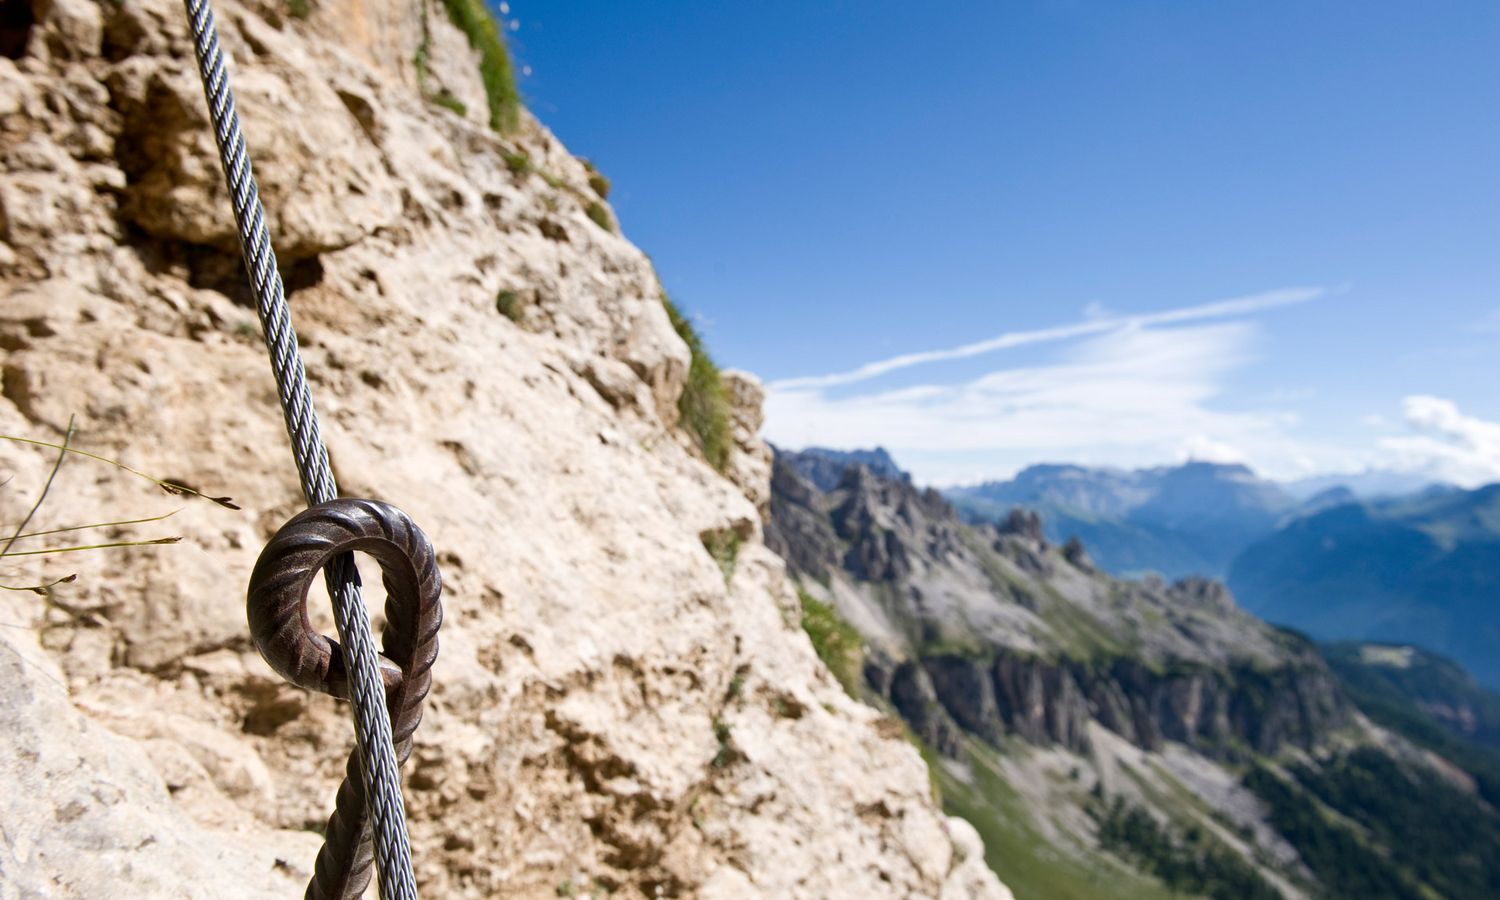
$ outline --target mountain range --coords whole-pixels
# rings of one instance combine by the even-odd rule
[[[766,545],[783,555],[798,584],[805,626],[813,643],[850,692],[892,714],[926,753],[947,810],[971,821],[984,837],[989,861],[1019,897],[1117,897],[1492,896],[1500,881],[1500,817],[1481,790],[1491,761],[1483,747],[1434,716],[1438,703],[1419,704],[1411,685],[1385,683],[1384,700],[1409,715],[1378,721],[1364,709],[1374,691],[1352,692],[1312,640],[1272,626],[1239,607],[1223,584],[1203,578],[1124,580],[1102,571],[1084,541],[1055,542],[1035,511],[1013,508],[999,521],[965,522],[942,495],[846,462],[835,486],[821,490],[805,473],[829,474],[829,458],[814,452],[776,453]],[[1167,522],[1178,492],[1166,488],[1157,506]],[[1091,499],[1086,482],[1074,502]]]
[[[1079,536],[1102,567],[1117,574],[1130,575],[1154,571],[1172,579],[1189,575],[1223,577],[1238,551],[1268,533],[1301,502],[1276,483],[1261,479],[1244,466],[1194,462],[1183,465],[1130,471],[1065,465],[1033,465],[1011,479],[950,490],[945,494],[970,522],[1002,519],[1012,507],[1024,507],[1040,514],[1049,539],[1059,543],[1071,536]]]
[[[1286,485],[1258,477],[1245,466],[1199,463],[1132,471],[1063,465],[1032,465],[1011,480],[949,490],[946,495],[969,523],[1002,522],[1016,506],[1039,513],[1048,540],[1081,539],[1100,568],[1126,578],[1156,571],[1170,578],[1199,575],[1224,579],[1247,609],[1263,619],[1302,630],[1318,640],[1408,642],[1453,658],[1487,685],[1500,687],[1500,608],[1492,601],[1500,584],[1500,485],[1470,490],[1434,484],[1400,496],[1368,495],[1362,491],[1415,484],[1387,473],[1355,480],[1361,491],[1325,478]]]
[[[1500,484],[1473,490],[1434,488],[1409,497],[1341,503],[1291,520],[1241,551],[1230,566],[1228,583],[1249,608],[1267,619],[1291,625],[1319,639],[1410,642],[1452,657],[1489,686],[1500,686],[1500,535]]]

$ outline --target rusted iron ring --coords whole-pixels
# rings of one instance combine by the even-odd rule
[[[338,499],[312,506],[289,520],[264,548],[251,575],[246,611],[254,644],[271,667],[293,684],[347,700],[349,688],[345,658],[338,642],[312,630],[306,608],[308,588],[319,572],[342,554],[361,551],[379,562],[387,596],[380,665],[398,765],[409,757],[438,650],[437,633],[441,624],[441,578],[431,543],[403,511],[376,500]],[[357,753],[351,753],[307,898],[358,898],[370,881],[373,849]]]

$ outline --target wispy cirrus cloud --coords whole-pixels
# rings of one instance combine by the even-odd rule
[[[1088,304],[1082,321],[1057,327],[1003,333],[989,339],[940,350],[909,353],[867,363],[851,370],[823,375],[791,378],[773,382],[769,388],[786,390],[840,386],[868,380],[899,370],[930,363],[968,358],[1028,345],[1058,342],[1132,328],[1142,328],[1248,315],[1278,307],[1307,302],[1327,293],[1327,289],[1318,287],[1294,287],[1153,313],[1136,315],[1109,314],[1098,301]]]
[[[1292,288],[1136,316],[1104,313],[1095,305],[1080,321],[1042,329],[1009,333],[952,348],[890,357],[843,372],[773,381],[767,404],[767,435],[785,446],[888,447],[922,482],[953,483],[1005,475],[1025,464],[1046,460],[1139,466],[1189,458],[1253,462],[1293,474],[1324,464],[1338,465],[1322,451],[1287,440],[1294,416],[1274,409],[1223,411],[1212,406],[1228,374],[1254,358],[1260,330],[1251,317],[1280,307],[1311,301],[1328,292],[1320,288]],[[894,371],[1032,345],[1059,344],[1057,357],[1042,364],[994,368],[981,376],[953,383],[928,383],[884,390],[864,383]]]

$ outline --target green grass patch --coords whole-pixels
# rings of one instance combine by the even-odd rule
[[[443,0],[451,22],[465,34],[469,43],[480,55],[480,72],[488,100],[489,124],[497,133],[512,133],[519,127],[521,106],[508,51],[505,45],[497,22],[482,0]],[[418,52],[425,61],[426,47]]]
[[[922,658],[941,657],[955,657],[979,662],[987,665],[993,663],[996,655],[994,649],[986,647],[975,637],[964,635],[956,638],[946,636],[921,643],[917,655]]]
[[[609,212],[602,203],[595,201],[590,201],[585,208],[585,212],[588,218],[601,228],[612,233],[616,231],[615,224]]]
[[[588,185],[601,200],[607,200],[612,186],[609,178],[602,174],[588,158],[579,158],[588,173]]]
[[[690,349],[691,359],[687,380],[678,403],[682,426],[693,436],[704,456],[715,469],[722,471],[727,463],[732,442],[729,402],[717,367],[709,356],[699,335],[670,299],[663,293],[661,298],[673,327]]]
[[[513,290],[502,290],[497,293],[496,306],[497,311],[512,321],[519,324],[521,320],[521,311],[519,297]]]
[[[717,716],[713,721],[713,727],[715,738],[718,744],[718,751],[710,764],[715,768],[724,768],[732,764],[736,758],[736,753],[733,743],[733,736],[732,727]]]
[[[1023,797],[1007,782],[994,751],[975,740],[965,741],[973,781],[968,784],[940,765],[935,766],[946,812],[968,820],[984,839],[986,863],[1013,892],[1017,900],[1165,900],[1172,897],[1181,898],[1153,879],[1130,871],[1115,863],[1078,850],[1076,855],[1063,850],[1041,829]]]
[[[610,180],[600,172],[589,159],[579,158],[588,173],[588,185],[601,200],[607,200],[611,187]]]
[[[863,678],[864,646],[859,632],[840,617],[832,606],[821,602],[798,587],[802,613],[801,623],[803,630],[807,633],[817,654],[851,697],[858,699]]]
[[[731,530],[724,529],[704,532],[700,537],[701,541],[722,572],[726,585],[730,582],[734,573],[738,552],[742,543],[740,535]]]
[[[463,117],[467,115],[467,107],[463,102],[446,90],[442,90],[429,97],[432,102]]]
[[[525,175],[533,172],[533,164],[527,154],[518,152],[506,152],[502,157],[507,167],[513,174]]]
[[[294,18],[301,20],[305,20],[311,16],[312,8],[310,0],[287,0],[286,6],[288,14]]]

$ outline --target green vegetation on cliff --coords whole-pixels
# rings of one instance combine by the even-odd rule
[[[798,591],[802,612],[802,625],[819,657],[852,697],[860,698],[863,675],[863,641],[858,631],[840,617],[832,606],[819,601],[799,587]]]
[[[1085,851],[1082,847],[1059,843],[1055,830],[1038,823],[1031,803],[1007,781],[998,751],[973,739],[965,741],[964,763],[934,766],[946,813],[966,819],[982,835],[986,861],[1019,900],[1161,900],[1182,896],[1165,888],[1160,882],[1126,868],[1110,857]]]
[[[598,196],[600,200],[607,200],[612,187],[610,179],[599,171],[590,159],[580,158],[580,162],[583,164],[589,175],[589,186]]]
[[[1243,859],[1211,837],[1205,829],[1195,825],[1181,831],[1160,823],[1141,806],[1130,804],[1118,795],[1106,803],[1102,799],[1092,812],[1098,822],[1100,846],[1139,865],[1141,869],[1159,877],[1170,889],[1220,900],[1279,900],[1283,896]]]
[[[1371,898],[1414,898],[1423,897],[1476,898],[1500,896],[1500,815],[1432,773],[1402,766],[1379,749],[1364,746],[1315,769],[1305,765],[1294,766],[1288,780],[1260,766],[1250,772],[1244,783],[1268,804],[1271,823],[1297,851],[1331,896]]]
[[[742,539],[736,532],[728,529],[720,529],[704,532],[700,537],[704,546],[719,567],[727,585],[732,580]]]
[[[705,458],[717,469],[722,471],[727,462],[732,440],[729,402],[717,367],[709,356],[701,338],[688,320],[664,292],[661,299],[674,329],[690,349],[691,359],[687,380],[678,404],[682,425],[693,435]]]
[[[470,44],[480,55],[480,70],[488,101],[491,127],[501,133],[510,133],[519,126],[521,104],[512,69],[508,51],[501,36],[498,24],[482,0],[443,0],[450,19],[466,36]]]
[[[488,101],[489,123],[494,130],[503,134],[514,132],[519,125],[521,104],[508,51],[501,35],[499,24],[482,0],[442,0],[450,21],[465,34],[471,47],[480,54],[480,73]],[[430,50],[425,3],[422,8],[423,37],[413,61],[424,94]],[[461,102],[444,91],[427,98],[463,116],[466,111]]]

